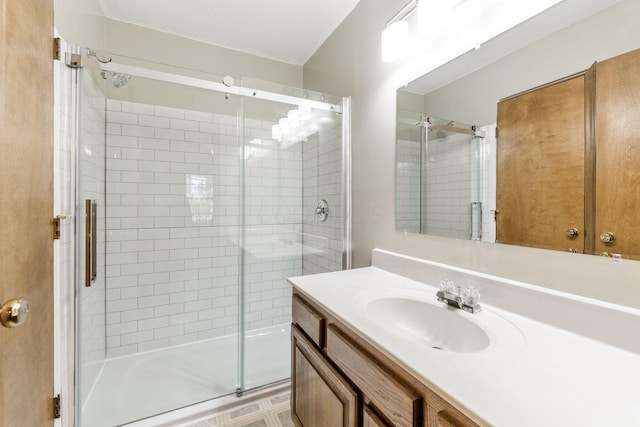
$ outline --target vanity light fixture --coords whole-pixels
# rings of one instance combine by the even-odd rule
[[[383,62],[392,62],[402,57],[408,52],[409,42],[409,26],[406,20],[417,8],[418,0],[411,0],[385,24],[385,28],[381,35],[381,54]]]
[[[414,12],[417,12],[417,34],[422,37],[430,36],[434,32],[440,32],[447,28],[453,14],[454,5],[451,0],[411,0],[387,22],[381,36],[381,50],[383,62],[392,62],[402,57],[408,52],[410,44],[409,33],[409,26],[407,20]],[[455,6],[459,6],[467,0],[458,0]]]
[[[408,22],[402,20],[388,25],[383,31],[381,37],[382,61],[385,62],[392,62],[403,57],[408,52],[409,32]]]
[[[309,105],[301,104],[298,107],[288,111],[287,114],[280,118],[277,124],[272,125],[272,139],[281,142],[286,139],[291,142],[299,142],[306,139],[320,128],[311,121],[313,113],[312,109]]]

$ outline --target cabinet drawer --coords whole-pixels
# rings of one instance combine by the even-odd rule
[[[327,331],[327,355],[334,363],[354,384],[375,407],[379,413],[395,426],[422,426],[423,412],[423,405],[422,398],[419,394],[402,382],[391,372],[378,364],[362,349],[354,343],[334,325],[330,325]]]
[[[313,342],[321,348],[325,346],[325,335],[324,331],[325,327],[325,318],[305,302],[297,295],[293,295],[292,304],[292,316],[293,322],[299,326],[310,338]]]

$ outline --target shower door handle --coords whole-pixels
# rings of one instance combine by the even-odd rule
[[[85,287],[90,287],[97,277],[97,200],[86,199],[85,204],[85,220],[86,224],[85,229]]]

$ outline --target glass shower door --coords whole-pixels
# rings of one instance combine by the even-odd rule
[[[77,204],[79,218],[85,218],[85,200],[95,200],[98,207],[96,280],[78,285],[82,300],[80,311],[80,419],[83,426],[112,426],[130,422],[235,392],[239,335],[240,255],[238,248],[240,233],[240,147],[238,127],[240,100],[238,96],[134,75],[82,69],[81,131],[79,167],[81,177]],[[79,260],[85,260],[84,244],[79,243]]]
[[[290,376],[290,350],[291,292],[286,277],[344,269],[343,160],[342,99],[258,81],[246,82],[252,89],[220,83],[224,78],[152,64],[150,69],[122,64],[143,62],[125,58],[102,64],[103,69],[77,68],[79,124],[77,214],[78,338],[78,425],[95,427],[121,425],[208,400],[277,382]]]
[[[239,373],[239,391],[244,391],[289,378],[291,373],[290,360],[291,287],[285,280],[289,277],[342,269],[342,127],[341,100],[324,95],[252,80],[243,80],[244,84],[253,87],[267,87],[275,96],[268,100],[247,96],[243,100],[243,235],[241,248],[243,256],[243,319],[244,340],[241,344],[242,369]]]

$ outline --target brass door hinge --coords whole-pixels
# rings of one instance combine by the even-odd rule
[[[53,403],[54,419],[60,419],[61,417],[61,395],[59,394],[53,398]]]
[[[60,215],[53,218],[52,222],[53,228],[53,239],[58,241],[61,237],[61,220],[67,219],[71,217]]]
[[[61,55],[60,50],[61,49],[60,44],[60,38],[54,38],[53,41],[53,59],[55,60],[59,60],[61,59]]]

